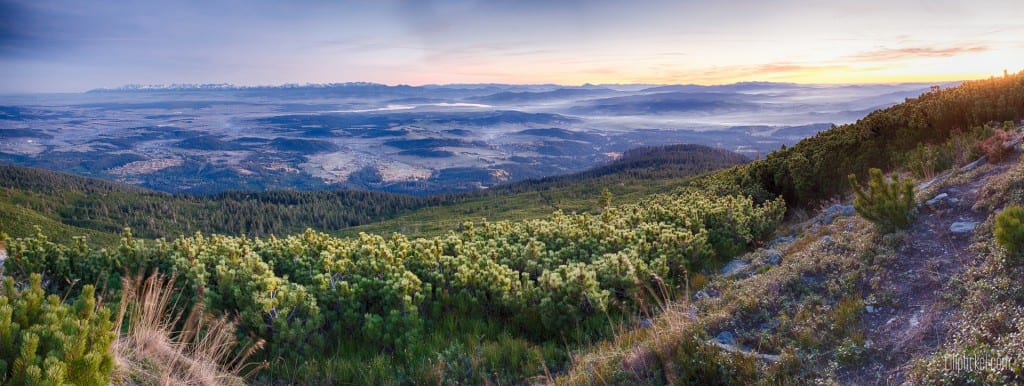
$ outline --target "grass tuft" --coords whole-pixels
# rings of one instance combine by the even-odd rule
[[[225,317],[214,318],[206,314],[200,300],[183,320],[183,312],[171,300],[174,294],[173,277],[167,278],[158,274],[154,274],[143,280],[140,276],[123,278],[123,292],[114,331],[124,331],[111,347],[119,368],[115,378],[120,378],[120,383],[208,385],[243,385],[246,379],[265,367],[266,363],[250,363],[248,358],[263,347],[263,340],[244,347],[239,347],[234,323]]]

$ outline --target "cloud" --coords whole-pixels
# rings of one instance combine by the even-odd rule
[[[796,74],[819,73],[829,71],[847,71],[852,70],[850,66],[842,64],[806,64],[786,62],[778,62],[774,63],[769,63],[745,66],[737,66],[725,70],[722,74],[732,77],[759,77],[786,76]],[[713,72],[706,75],[713,75]]]
[[[908,59],[942,57],[950,57],[965,54],[969,54],[985,52],[990,50],[989,46],[981,45],[969,45],[971,46],[953,47],[915,47],[893,48],[886,48],[864,52],[851,56],[850,59],[861,61],[894,61]]]
[[[749,66],[747,72],[754,74],[777,73],[806,72],[811,71],[834,70],[847,69],[847,66],[837,65],[809,65],[789,63],[768,63],[750,67]]]

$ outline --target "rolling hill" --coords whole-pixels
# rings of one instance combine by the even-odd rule
[[[413,226],[432,234],[456,228],[459,218],[476,218],[473,214],[492,219],[534,218],[546,215],[554,210],[591,211],[596,207],[603,186],[607,186],[623,200],[633,200],[653,192],[664,191],[692,176],[746,162],[746,157],[723,150],[694,145],[634,149],[618,160],[583,173],[521,182],[469,193],[419,197],[387,193],[347,190],[306,192],[298,191],[245,192],[233,191],[206,195],[162,193],[120,183],[29,168],[0,165],[0,195],[7,208],[0,227],[13,238],[34,235],[33,223],[42,226],[47,234],[60,234],[65,241],[78,229],[94,238],[100,231],[107,234],[102,240],[114,240],[122,228],[131,228],[136,236],[147,238],[172,238],[197,232],[257,236],[295,234],[309,228],[331,233],[343,231],[347,234],[360,231],[396,232]]]

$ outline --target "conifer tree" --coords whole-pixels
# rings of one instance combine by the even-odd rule
[[[997,243],[1005,248],[1009,253],[1012,260],[1019,263],[1024,262],[1024,230],[1024,208],[1017,206],[1012,206],[1007,208],[996,217],[995,236]]]
[[[892,182],[886,182],[880,169],[873,168],[869,170],[870,178],[867,191],[859,184],[855,174],[850,174],[848,178],[855,195],[854,208],[861,216],[873,222],[885,233],[890,233],[898,229],[906,229],[913,220],[915,215],[914,188],[912,182],[901,180],[898,176],[894,176]]]

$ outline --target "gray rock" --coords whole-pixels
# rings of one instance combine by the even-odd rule
[[[929,181],[923,183],[917,186],[917,191],[923,190],[931,186],[945,178],[944,176],[938,176]]]
[[[961,168],[962,171],[969,171],[974,169],[986,163],[987,161],[987,156],[983,156],[977,160],[966,165]]]
[[[716,336],[715,341],[721,344],[726,345],[730,345],[730,346],[734,344],[734,338],[731,333],[727,331],[723,331]]]
[[[832,240],[830,236],[825,236],[820,240],[825,244],[831,244],[832,242]]]
[[[769,250],[770,254],[768,255],[766,259],[769,264],[778,266],[781,262],[782,257],[782,253],[778,251],[773,250]]]
[[[796,238],[792,236],[781,236],[775,238],[768,243],[768,246],[771,247],[781,244],[785,244],[793,242]]]
[[[949,194],[945,193],[940,193],[933,198],[929,200],[926,201],[926,204],[930,206],[935,206],[940,204],[944,202],[949,196]]]
[[[867,305],[865,308],[866,312],[870,314],[877,312],[877,310],[874,306],[870,305]]]
[[[699,300],[709,298],[711,298],[710,294],[705,290],[701,289],[694,294],[694,298],[695,300]]]
[[[851,205],[845,205],[837,204],[825,209],[824,213],[822,217],[818,222],[822,225],[828,225],[832,223],[837,216],[852,216],[855,212],[855,208]]]
[[[653,327],[653,323],[650,319],[644,318],[639,323],[639,327],[647,329]]]
[[[713,339],[709,343],[724,351],[746,355],[768,362],[776,362],[781,359],[781,355],[759,353],[750,351],[749,348],[740,348],[733,346],[735,345],[721,343]]]
[[[955,222],[950,225],[949,231],[953,233],[968,233],[973,231],[979,222],[967,221],[965,222]]]
[[[845,205],[841,207],[841,212],[843,216],[853,216],[856,212],[856,211],[853,205]]]
[[[720,271],[723,276],[731,276],[737,273],[741,270],[749,265],[749,263],[742,261],[738,260],[734,260],[729,263]]]

